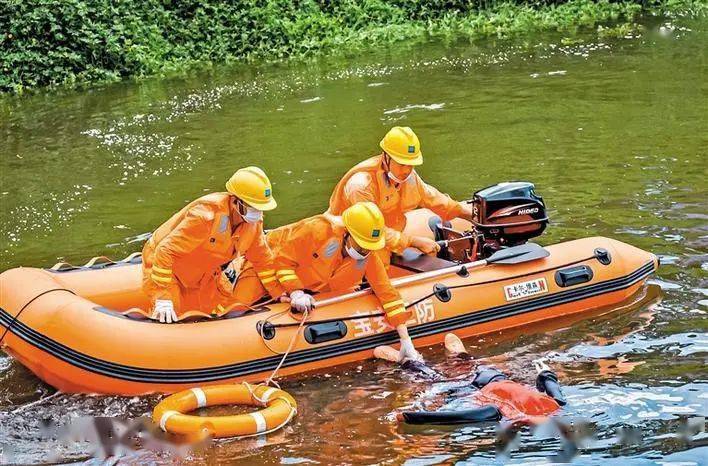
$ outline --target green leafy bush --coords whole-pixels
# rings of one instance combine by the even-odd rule
[[[233,60],[280,59],[342,49],[350,49],[428,35],[467,34],[477,36],[511,34],[531,29],[565,28],[571,26],[593,26],[600,22],[611,20],[630,21],[641,8],[639,3],[628,0],[613,2],[606,0],[537,1],[514,3],[479,0],[156,0],[0,0],[0,91],[21,92],[25,89],[42,86],[88,83],[173,71],[207,63]],[[663,0],[680,9],[695,0]],[[655,0],[650,6],[663,5]]]

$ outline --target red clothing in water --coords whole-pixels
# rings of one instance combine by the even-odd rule
[[[519,420],[525,420],[535,424],[543,422],[561,407],[552,397],[537,391],[535,388],[509,380],[503,380],[496,382],[489,383],[473,395],[473,400],[481,406],[486,405],[496,406],[505,418],[512,421]]]

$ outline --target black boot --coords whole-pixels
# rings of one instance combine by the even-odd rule
[[[417,412],[406,412],[400,413],[399,419],[408,424],[437,424],[441,425],[458,424],[499,421],[502,417],[500,411],[495,406],[487,405],[477,408],[459,411]]]
[[[540,392],[545,393],[554,399],[560,406],[565,406],[567,402],[563,394],[556,374],[549,370],[544,370],[538,374],[536,381],[536,387]]]

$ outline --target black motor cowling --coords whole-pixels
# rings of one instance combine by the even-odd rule
[[[505,182],[485,188],[475,193],[472,201],[473,205],[473,223],[476,230],[483,235],[486,241],[492,240],[504,246],[511,246],[523,243],[529,239],[540,235],[546,228],[548,221],[545,205],[542,198],[535,193],[533,184],[529,182]]]

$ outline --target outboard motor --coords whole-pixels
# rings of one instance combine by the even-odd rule
[[[524,243],[529,239],[540,235],[549,223],[543,199],[535,193],[533,184],[528,182],[506,182],[485,188],[475,193],[472,201],[473,205],[473,223],[476,230],[484,235],[485,239],[498,241],[505,246],[510,246]]]
[[[473,225],[478,237],[478,253],[482,258],[487,257],[503,247],[515,246],[526,242],[530,239],[540,235],[546,228],[548,221],[545,205],[542,198],[535,193],[535,185],[529,182],[505,182],[485,188],[475,193],[472,200],[473,208]]]
[[[520,182],[506,182],[487,187],[475,193],[471,201],[473,213],[473,229],[467,232],[458,232],[444,225],[438,225],[436,239],[440,236],[449,241],[450,247],[440,253],[441,258],[462,262],[487,258],[499,249],[524,244],[530,239],[542,234],[548,223],[548,219],[543,199],[535,193],[534,183],[518,181]],[[464,243],[454,242],[456,238],[470,238],[469,242]]]

